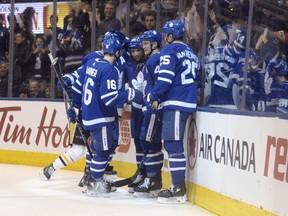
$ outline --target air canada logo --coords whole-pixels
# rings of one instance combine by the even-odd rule
[[[187,156],[189,168],[192,170],[194,169],[197,160],[198,144],[198,133],[197,126],[195,121],[196,120],[192,118],[191,122],[190,122],[188,130],[187,147]]]
[[[129,150],[131,142],[130,129],[129,123],[131,118],[131,113],[129,112],[124,112],[120,121],[120,126],[121,142],[119,146],[119,147],[118,151],[121,152],[125,153]]]

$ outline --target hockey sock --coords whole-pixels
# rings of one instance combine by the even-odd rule
[[[68,150],[60,155],[52,164],[55,170],[57,170],[69,165],[70,164],[77,161],[83,157],[85,152],[85,146],[81,145],[72,145],[72,147]]]

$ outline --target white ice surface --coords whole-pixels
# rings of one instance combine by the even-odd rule
[[[104,198],[98,197],[89,197],[81,192],[83,188],[77,187],[78,183],[82,176],[81,172],[58,170],[50,181],[41,181],[38,174],[43,168],[30,166],[16,165],[0,164],[0,215],[3,216],[75,216],[123,216],[168,216],[208,216],[213,214],[189,202],[183,204],[177,205],[161,204],[157,203],[156,199],[140,198],[128,193],[128,187],[118,188],[116,192],[111,193],[109,197]]]

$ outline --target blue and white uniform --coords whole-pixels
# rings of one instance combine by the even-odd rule
[[[185,44],[181,42],[174,42],[163,47],[160,53],[160,68],[157,80],[148,97],[153,101],[157,100],[161,101],[160,106],[163,110],[162,133],[162,138],[164,141],[164,146],[169,156],[169,165],[173,184],[181,184],[185,183],[185,179],[186,159],[184,153],[183,139],[187,120],[191,113],[195,113],[197,105],[198,87],[197,80],[199,61],[193,50]]]

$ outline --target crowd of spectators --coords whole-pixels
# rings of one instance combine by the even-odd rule
[[[105,32],[111,30],[120,30],[131,38],[142,33],[147,30],[156,29],[156,23],[160,26],[168,20],[179,18],[184,22],[186,30],[185,41],[196,52],[199,57],[206,56],[205,51],[219,47],[223,47],[234,42],[241,31],[245,36],[248,22],[249,0],[208,0],[208,6],[207,29],[204,29],[204,22],[205,0],[183,0],[183,10],[179,15],[179,0],[160,0],[160,8],[157,8],[157,0],[130,0],[130,11],[127,11],[126,0],[98,0],[96,4],[96,21],[92,22],[93,17],[92,6],[92,0],[76,0],[71,2],[71,12],[63,19],[63,28],[56,26],[56,55],[60,60],[64,73],[70,73],[81,65],[83,56],[91,52],[92,23],[96,23],[95,30],[96,50],[101,50],[102,37]],[[13,61],[9,63],[9,29],[3,26],[3,18],[0,13],[0,56],[1,60],[0,97],[7,96],[7,91],[3,90],[7,84],[7,71],[3,72],[2,66],[7,68],[9,64],[13,63],[13,97],[21,97],[25,95],[29,97],[36,97],[29,89],[32,82],[37,81],[40,85],[41,97],[46,97],[45,91],[50,92],[49,85],[51,78],[51,70],[48,55],[52,48],[52,35],[53,15],[49,16],[51,25],[47,27],[42,35],[34,35],[32,29],[32,16],[36,11],[28,6],[22,13],[15,16],[14,36],[15,34]],[[250,46],[256,51],[262,62],[267,61],[268,57],[264,56],[266,49],[272,46],[276,53],[279,51],[281,58],[286,60],[288,51],[288,26],[287,22],[288,16],[287,12],[288,1],[266,0],[256,0],[253,11],[253,26]],[[207,33],[206,45],[203,49],[203,37]],[[160,20],[157,20],[157,13],[160,9]],[[56,24],[61,22],[56,15]]]

